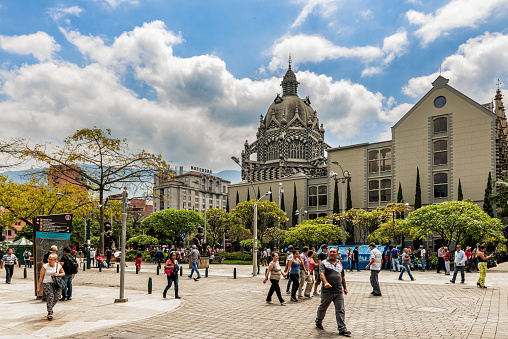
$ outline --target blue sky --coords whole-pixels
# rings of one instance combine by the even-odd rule
[[[198,166],[215,170],[236,169],[229,156],[239,155],[245,140],[254,141],[260,114],[264,115],[275,96],[282,91],[279,85],[291,54],[298,80],[300,97],[309,96],[326,131],[325,139],[332,146],[385,140],[390,137],[389,128],[426,93],[439,73],[451,80],[449,84],[481,103],[491,102],[495,92],[497,78],[507,84],[508,64],[508,0],[454,0],[450,1],[388,0],[356,1],[334,0],[255,1],[85,0],[65,1],[3,0],[0,6],[0,141],[15,137],[27,137],[33,142],[51,141],[55,145],[79,128],[92,127],[111,128],[114,136],[127,138],[133,150],[142,148],[161,154],[175,165]]]

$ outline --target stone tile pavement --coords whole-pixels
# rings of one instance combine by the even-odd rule
[[[104,303],[96,302],[92,299],[80,309],[64,309],[65,302],[55,306],[55,320],[49,324],[44,318],[44,313],[27,315],[26,321],[19,319],[19,326],[32,327],[46,327],[39,334],[54,336],[51,332],[60,317],[70,316],[74,311],[78,320],[83,312],[104,318],[109,314],[123,315],[128,308],[132,313],[120,323],[95,324],[90,318],[88,326],[79,325],[73,333],[60,333],[66,337],[84,338],[271,338],[293,336],[313,338],[337,338],[335,319],[331,307],[324,321],[324,332],[315,328],[314,319],[320,297],[302,299],[297,303],[289,303],[289,296],[282,294],[288,302],[287,307],[264,303],[269,285],[262,285],[262,276],[246,278],[250,275],[251,266],[237,266],[238,279],[233,279],[233,267],[227,265],[211,266],[208,279],[201,270],[202,279],[197,282],[187,278],[189,270],[184,267],[184,276],[180,278],[180,294],[183,298],[181,305],[171,304],[172,298],[164,300],[161,295],[166,282],[162,274],[157,276],[153,265],[145,264],[139,275],[131,271],[127,272],[126,281],[127,297],[142,303],[131,306],[111,304],[104,308]],[[395,272],[381,272],[380,279],[383,297],[370,296],[369,271],[346,273],[349,292],[345,298],[346,306],[346,323],[354,338],[508,338],[508,264],[503,264],[488,271],[487,280],[488,289],[475,288],[477,273],[468,274],[464,285],[449,283],[450,277],[432,272],[413,272],[417,281],[398,281]],[[95,270],[80,272],[74,280],[74,300],[69,303],[78,303],[80,299],[88,298],[87,289],[104,292],[106,298],[115,298],[118,290],[119,276],[114,268],[100,273]],[[6,307],[24,312],[33,303],[26,298],[8,305],[0,305],[0,309]],[[149,276],[153,279],[153,295],[148,295],[146,291]],[[11,287],[23,282],[19,268]],[[3,290],[6,285],[1,284],[0,297]],[[0,319],[0,330],[5,323]],[[174,296],[172,288],[168,296]]]

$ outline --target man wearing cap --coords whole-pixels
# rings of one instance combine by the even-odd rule
[[[189,254],[188,257],[191,260],[192,264],[192,269],[190,275],[187,277],[191,278],[195,270],[198,276],[198,277],[193,279],[196,281],[201,278],[200,273],[198,269],[198,263],[200,256],[199,252],[196,245],[192,245],[192,249]]]
[[[418,250],[421,260],[421,268],[424,273],[426,266],[426,251],[422,244],[419,248]]]
[[[43,262],[44,264],[48,263],[48,259],[49,255],[53,254],[57,254],[58,247],[56,245],[52,245],[49,252],[45,254],[43,258]]]
[[[2,269],[4,265],[5,266],[6,272],[6,283],[9,284],[11,283],[11,278],[13,274],[14,265],[18,264],[18,260],[16,256],[12,253],[12,249],[8,247],[7,251],[2,258],[0,262],[0,269]]]

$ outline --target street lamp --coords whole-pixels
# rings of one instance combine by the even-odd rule
[[[267,195],[272,194],[270,193],[272,192],[268,191],[256,201],[254,205],[253,216],[253,239],[254,237],[253,244],[253,276],[257,276],[257,253],[256,255],[257,249],[257,205],[260,200]]]
[[[330,173],[330,178],[334,178],[335,182],[340,181],[342,185],[342,213],[345,213],[346,203],[346,199],[345,186],[346,182],[350,180],[351,178],[351,174],[348,170],[343,170],[340,164],[336,161],[332,161],[332,164],[338,165],[341,169],[342,177],[338,177],[338,174],[332,171]],[[342,219],[341,223],[342,233],[342,245],[345,246],[345,219]]]
[[[301,221],[302,215],[302,211],[304,207],[299,208],[301,209],[295,211],[295,215],[299,216],[299,224],[301,224],[302,220]],[[307,211],[303,211],[303,214],[307,214]]]

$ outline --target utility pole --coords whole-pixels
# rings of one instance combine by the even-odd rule
[[[127,215],[128,195],[126,188],[122,193],[121,200],[122,198],[122,225],[121,248],[121,257],[120,280],[120,295],[119,299],[115,299],[115,303],[122,302],[126,302],[129,300],[124,296],[125,278],[125,254],[126,232]]]

